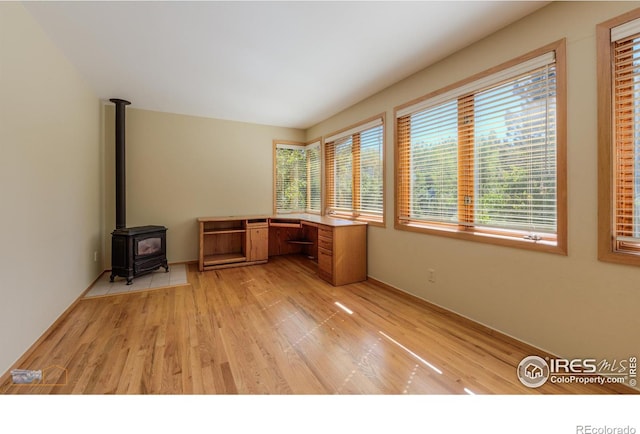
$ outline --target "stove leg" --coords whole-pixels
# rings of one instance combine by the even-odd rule
[[[110,277],[110,282],[114,282],[115,275],[113,274],[111,274]]]
[[[131,278],[127,278],[127,281],[126,285],[131,285],[133,283],[133,279]]]

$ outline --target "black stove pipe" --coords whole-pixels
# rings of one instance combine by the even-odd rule
[[[125,149],[125,106],[131,104],[129,101],[114,98],[109,100],[115,104],[115,155],[116,186],[115,197],[116,219],[116,229],[126,228],[126,194]]]

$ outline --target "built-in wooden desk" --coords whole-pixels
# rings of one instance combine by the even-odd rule
[[[288,214],[269,216],[245,216],[205,217],[199,218],[199,271],[266,263],[269,256],[288,254],[304,254],[318,263],[318,276],[336,286],[366,280],[367,276],[367,223],[307,214]]]

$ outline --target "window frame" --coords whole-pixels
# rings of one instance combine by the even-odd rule
[[[611,40],[611,33],[612,29],[629,22],[640,19],[640,7],[626,13],[596,25],[597,66],[598,122],[598,257],[600,261],[640,266],[640,252],[637,245],[628,246],[626,250],[619,250],[616,243],[625,243],[616,239],[614,227],[615,223],[615,171],[614,154],[616,150],[615,136],[614,99],[613,84],[614,76],[614,44]]]
[[[320,215],[322,211],[323,191],[322,173],[323,159],[323,148],[321,138],[319,138],[306,142],[302,142],[286,140],[273,140],[272,144],[273,148],[273,212],[275,215],[282,214],[292,214],[303,213]],[[320,209],[316,211],[309,208],[311,201],[310,167],[308,163],[309,158],[307,154],[307,161],[306,168],[307,172],[306,207],[304,210],[278,211],[277,206],[277,153],[278,145],[283,145],[295,147],[299,147],[305,150],[317,144],[319,151],[319,159],[320,171],[319,175],[320,201]]]
[[[323,215],[330,217],[365,222],[373,226],[386,227],[386,159],[385,155],[386,149],[386,113],[383,112],[347,127],[333,132],[323,136],[322,146],[323,156]],[[381,172],[382,187],[382,212],[379,219],[374,216],[366,214],[358,214],[354,212],[349,212],[329,211],[329,205],[331,202],[327,196],[335,189],[328,187],[329,178],[328,171],[328,156],[327,146],[340,141],[361,132],[368,130],[367,125],[380,119],[382,130],[381,152],[382,174]],[[355,208],[354,203],[360,196],[359,186],[357,190],[355,185],[359,185],[360,179],[360,166],[355,160],[352,152],[352,186],[353,190],[352,199],[352,209]]]
[[[394,227],[398,230],[434,235],[524,249],[564,255],[568,255],[567,236],[567,186],[566,127],[567,105],[566,90],[567,86],[566,75],[566,39],[563,38],[499,65],[408,102],[394,108],[394,164],[395,194]],[[525,239],[526,232],[493,228],[482,228],[480,224],[464,227],[433,222],[404,221],[400,216],[401,209],[408,207],[401,201],[408,200],[410,195],[407,191],[408,186],[399,179],[402,175],[400,165],[401,153],[400,120],[398,112],[410,107],[463,87],[528,61],[551,51],[555,51],[556,83],[556,236],[554,240],[542,239]],[[458,143],[458,149],[465,144]]]

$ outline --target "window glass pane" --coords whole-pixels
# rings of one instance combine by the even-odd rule
[[[379,126],[360,133],[360,211],[362,213],[378,215],[382,215],[383,209],[383,127]]]
[[[319,144],[316,146],[311,146],[307,148],[307,156],[309,176],[308,183],[309,190],[308,207],[308,211],[320,212],[321,206],[321,167],[320,160],[321,153]]]
[[[458,117],[457,108],[457,101],[451,101],[411,115],[410,123],[411,127],[410,136],[410,218],[443,222],[455,222],[457,218],[457,122]]]
[[[475,224],[537,232],[556,233],[556,136],[555,69],[551,67],[540,69],[497,87],[476,94],[474,114],[475,128]]]
[[[300,149],[276,149],[276,212],[304,211],[306,207],[307,183],[307,160],[305,150],[302,146]]]
[[[339,210],[352,210],[353,187],[352,158],[352,140],[351,137],[335,144],[335,159],[334,163],[335,171],[335,207]]]

